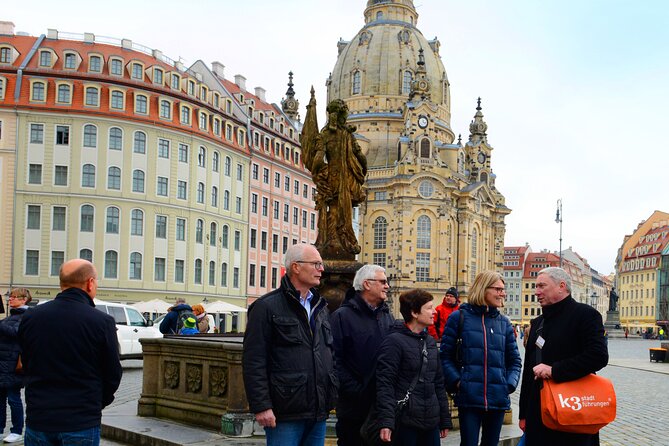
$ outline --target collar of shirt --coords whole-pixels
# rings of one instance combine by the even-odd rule
[[[307,313],[308,318],[310,319],[311,315],[311,302],[313,297],[313,293],[309,290],[308,290],[304,300],[301,295],[299,299],[301,305],[304,307]]]

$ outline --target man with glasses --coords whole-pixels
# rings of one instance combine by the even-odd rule
[[[357,272],[353,281],[353,287],[346,295],[344,302],[333,314],[331,320],[335,357],[335,368],[339,381],[339,397],[337,403],[337,420],[336,429],[339,446],[360,446],[364,444],[360,436],[360,429],[375,398],[376,387],[374,369],[378,349],[383,339],[387,334],[394,321],[387,304],[389,284],[383,267],[376,265],[364,265]]]
[[[315,247],[307,244],[297,244],[291,246],[285,253],[285,273],[279,288],[259,298],[248,308],[248,321],[245,333],[242,361],[245,389],[250,409],[259,425],[265,428],[267,445],[322,446],[325,440],[325,421],[336,400],[337,392],[337,380],[334,372],[332,338],[326,300],[319,295],[317,289],[324,269],[323,260]]]
[[[122,372],[119,356],[115,322],[112,317],[96,309],[93,301],[97,291],[97,271],[91,262],[81,259],[74,259],[66,262],[61,266],[59,275],[61,292],[51,301],[27,311],[19,327],[18,336],[22,352],[22,360],[26,383],[26,430],[24,442],[25,446],[70,444],[97,446],[100,442],[101,411],[114,400],[114,394],[120,383]]]

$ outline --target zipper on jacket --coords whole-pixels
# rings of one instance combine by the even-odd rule
[[[485,316],[486,315],[482,314],[481,318],[483,334],[484,348],[484,396],[483,394],[484,402],[484,407],[487,412],[488,407],[487,396],[487,334],[485,324]]]

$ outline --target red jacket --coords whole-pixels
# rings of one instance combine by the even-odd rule
[[[446,303],[444,298],[444,301],[439,305],[435,308],[436,312],[434,316],[434,324],[429,326],[428,327],[428,333],[438,342],[440,342],[442,337],[446,322],[451,313],[455,312],[459,307],[459,305],[451,306]]]

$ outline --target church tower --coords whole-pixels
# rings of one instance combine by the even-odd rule
[[[487,269],[502,271],[505,226],[503,218],[510,213],[503,196],[496,188],[491,159],[492,148],[489,144],[480,99],[470,129],[469,139],[463,147],[451,127],[450,84],[439,54],[440,44],[437,39],[427,40],[417,27],[418,16],[412,0],[368,0],[364,13],[364,26],[351,41],[338,41],[338,59],[327,81],[328,100],[343,99],[349,107],[349,124],[357,127],[356,138],[368,160],[367,200],[360,208],[360,262],[383,265],[392,281],[394,302],[402,290],[422,287],[440,298],[448,287],[455,286],[466,295],[476,274]],[[398,314],[397,303],[393,311]]]

